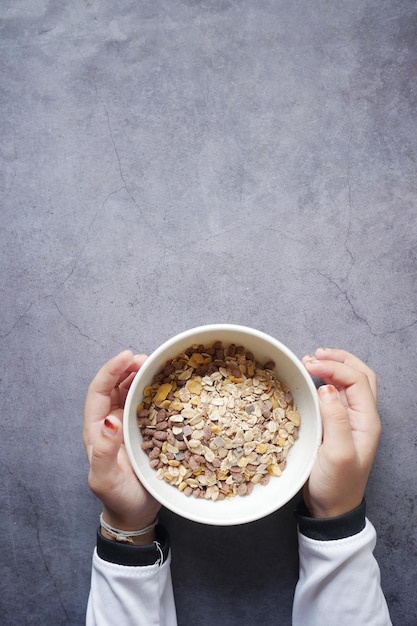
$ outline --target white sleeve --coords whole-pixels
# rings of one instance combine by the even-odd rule
[[[171,554],[161,566],[157,563],[149,566],[128,566],[111,563],[100,558],[95,549],[93,557],[92,567],[91,586],[87,609],[86,626],[177,626],[176,612],[170,570]]]
[[[380,584],[380,571],[373,553],[376,541],[376,531],[368,519],[364,529],[359,533],[343,539],[328,541],[320,541],[309,538],[299,533],[299,547],[300,569],[299,579],[295,592],[293,608],[293,626],[350,626],[357,624],[363,626],[391,626],[391,622],[386,602]]]

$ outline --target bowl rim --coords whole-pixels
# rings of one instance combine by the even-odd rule
[[[322,438],[322,427],[317,390],[312,379],[300,360],[285,344],[264,332],[244,325],[225,323],[217,323],[197,326],[181,332],[173,336],[158,346],[149,356],[133,379],[126,398],[123,414],[123,422],[124,440],[126,451],[134,472],[145,488],[161,505],[173,512],[189,520],[205,524],[222,526],[231,525],[237,525],[258,520],[274,512],[289,502],[300,490],[309,477],[317,455]],[[284,354],[298,370],[311,395],[314,411],[315,438],[311,446],[311,458],[304,471],[299,476],[283,501],[276,503],[272,502],[260,512],[255,510],[251,513],[247,513],[239,518],[219,517],[219,519],[208,519],[202,514],[194,512],[186,511],[159,492],[147,479],[142,471],[133,447],[130,435],[133,409],[136,418],[136,403],[133,408],[133,401],[137,386],[161,355],[173,348],[179,343],[186,339],[193,345],[192,337],[202,333],[215,333],[220,331],[224,333],[234,331],[250,335],[272,345]],[[163,482],[155,478],[159,484]],[[213,503],[217,506],[222,503]],[[171,489],[175,488],[167,485]]]

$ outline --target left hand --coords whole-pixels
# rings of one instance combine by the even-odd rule
[[[103,504],[103,517],[110,525],[121,530],[139,530],[146,527],[153,522],[161,505],[146,491],[136,476],[129,461],[123,441],[123,430],[122,425],[123,409],[127,393],[134,376],[146,359],[145,355],[134,355],[127,350],[110,359],[99,371],[90,384],[85,404],[83,439],[90,465],[88,482],[91,489]]]

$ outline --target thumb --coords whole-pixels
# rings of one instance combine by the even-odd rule
[[[117,472],[117,460],[123,437],[122,425],[119,419],[113,415],[110,415],[104,420],[101,431],[94,444],[92,451],[90,462],[90,487],[92,487],[91,483],[94,483],[97,487],[112,475]]]
[[[320,406],[320,410],[323,424],[323,443],[330,453],[330,445],[333,449],[333,451],[337,454],[341,447],[345,447],[352,439],[352,433],[350,421],[346,409],[342,403],[337,389],[332,385],[323,385],[318,390]]]

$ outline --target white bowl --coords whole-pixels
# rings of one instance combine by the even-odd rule
[[[136,375],[131,385],[124,408],[124,439],[128,456],[135,472],[144,487],[166,508],[190,520],[211,525],[235,525],[250,522],[268,515],[286,504],[302,487],[308,478],[314,463],[322,435],[321,421],[316,388],[300,360],[284,345],[269,335],[249,327],[227,324],[214,324],[190,329],[170,339],[153,352]],[[287,385],[301,415],[299,437],[289,452],[286,468],[279,477],[272,477],[267,485],[256,485],[250,495],[215,501],[187,496],[175,487],[156,477],[156,472],[150,465],[148,456],[141,448],[142,436],[137,423],[137,406],[142,401],[144,388],[152,383],[154,375],[160,371],[168,360],[195,344],[210,345],[216,341],[222,341],[225,347],[231,343],[243,346],[254,354],[259,363],[271,360],[276,364],[275,371],[280,381]]]

